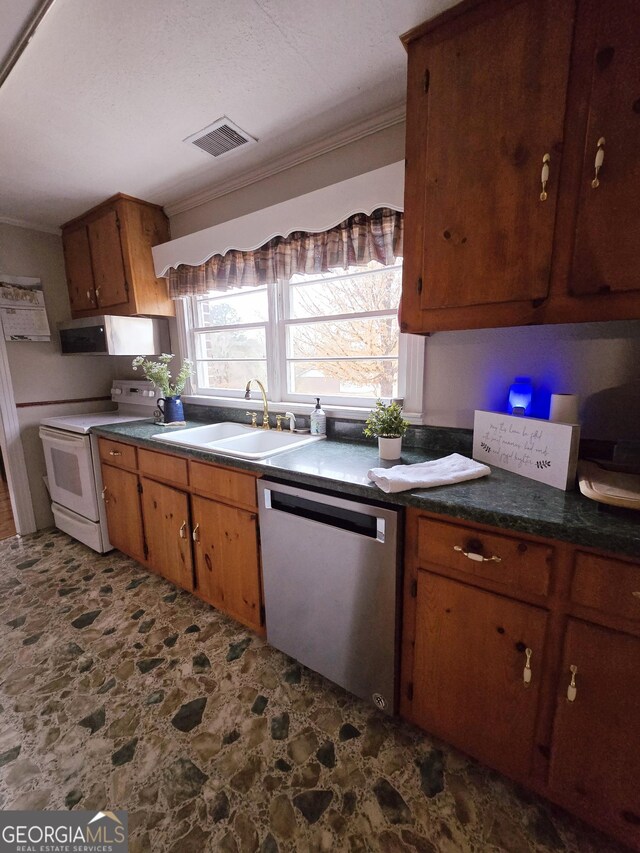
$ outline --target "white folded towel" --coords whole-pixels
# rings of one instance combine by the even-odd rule
[[[399,465],[389,468],[374,468],[368,471],[368,478],[374,482],[381,490],[387,493],[394,493],[410,489],[425,488],[456,483],[485,476],[491,473],[491,469],[486,465],[463,456],[457,453],[453,453],[448,456],[431,461],[407,465]]]

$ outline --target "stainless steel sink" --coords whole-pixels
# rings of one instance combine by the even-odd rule
[[[155,434],[151,438],[165,442],[213,452],[238,458],[257,460],[314,443],[325,438],[325,436],[312,436],[307,433],[297,434],[286,431],[266,430],[258,429],[232,422],[221,423],[186,429],[170,434],[161,433]]]

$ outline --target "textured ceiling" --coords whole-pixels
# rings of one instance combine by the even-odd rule
[[[405,95],[406,56],[398,35],[450,5],[453,0],[324,0],[315,4],[297,0],[119,0],[57,0],[0,91],[0,216],[45,227],[57,226],[118,190],[168,206],[193,194],[224,185],[246,173],[295,156],[295,151],[402,105]],[[218,161],[181,141],[225,114],[260,142]]]

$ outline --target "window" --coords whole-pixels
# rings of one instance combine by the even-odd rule
[[[368,266],[307,276],[295,275],[288,283],[254,288],[242,288],[190,298],[187,304],[189,354],[196,364],[194,392],[201,395],[241,397],[250,377],[263,381],[271,400],[286,402],[310,402],[319,395],[324,403],[348,406],[369,406],[377,398],[406,397],[412,349],[419,348],[422,354],[422,339],[398,334],[397,311],[401,290],[402,267],[400,262],[388,267],[372,261]],[[420,411],[420,405],[412,400],[411,410]]]

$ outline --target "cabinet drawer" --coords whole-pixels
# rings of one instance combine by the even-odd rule
[[[114,466],[135,470],[137,461],[136,450],[134,446],[102,438],[99,438],[99,453],[101,461]]]
[[[188,486],[188,479],[187,460],[182,458],[163,453],[156,452],[143,449],[138,449],[138,462],[140,472],[147,476],[179,485]]]
[[[424,518],[418,520],[418,554],[421,561],[456,570],[475,577],[489,580],[508,588],[542,596],[548,594],[553,548],[525,540],[477,530]],[[471,555],[479,555],[486,558],[496,557],[500,559],[479,560],[465,555],[463,551]]]
[[[595,609],[607,614],[640,621],[640,565],[628,563],[585,553],[576,552],[575,567],[571,592],[571,598],[574,603]]]
[[[227,503],[236,504],[252,508],[257,507],[256,486],[256,476],[190,460],[189,465],[191,487],[193,491],[199,494],[215,498]]]

